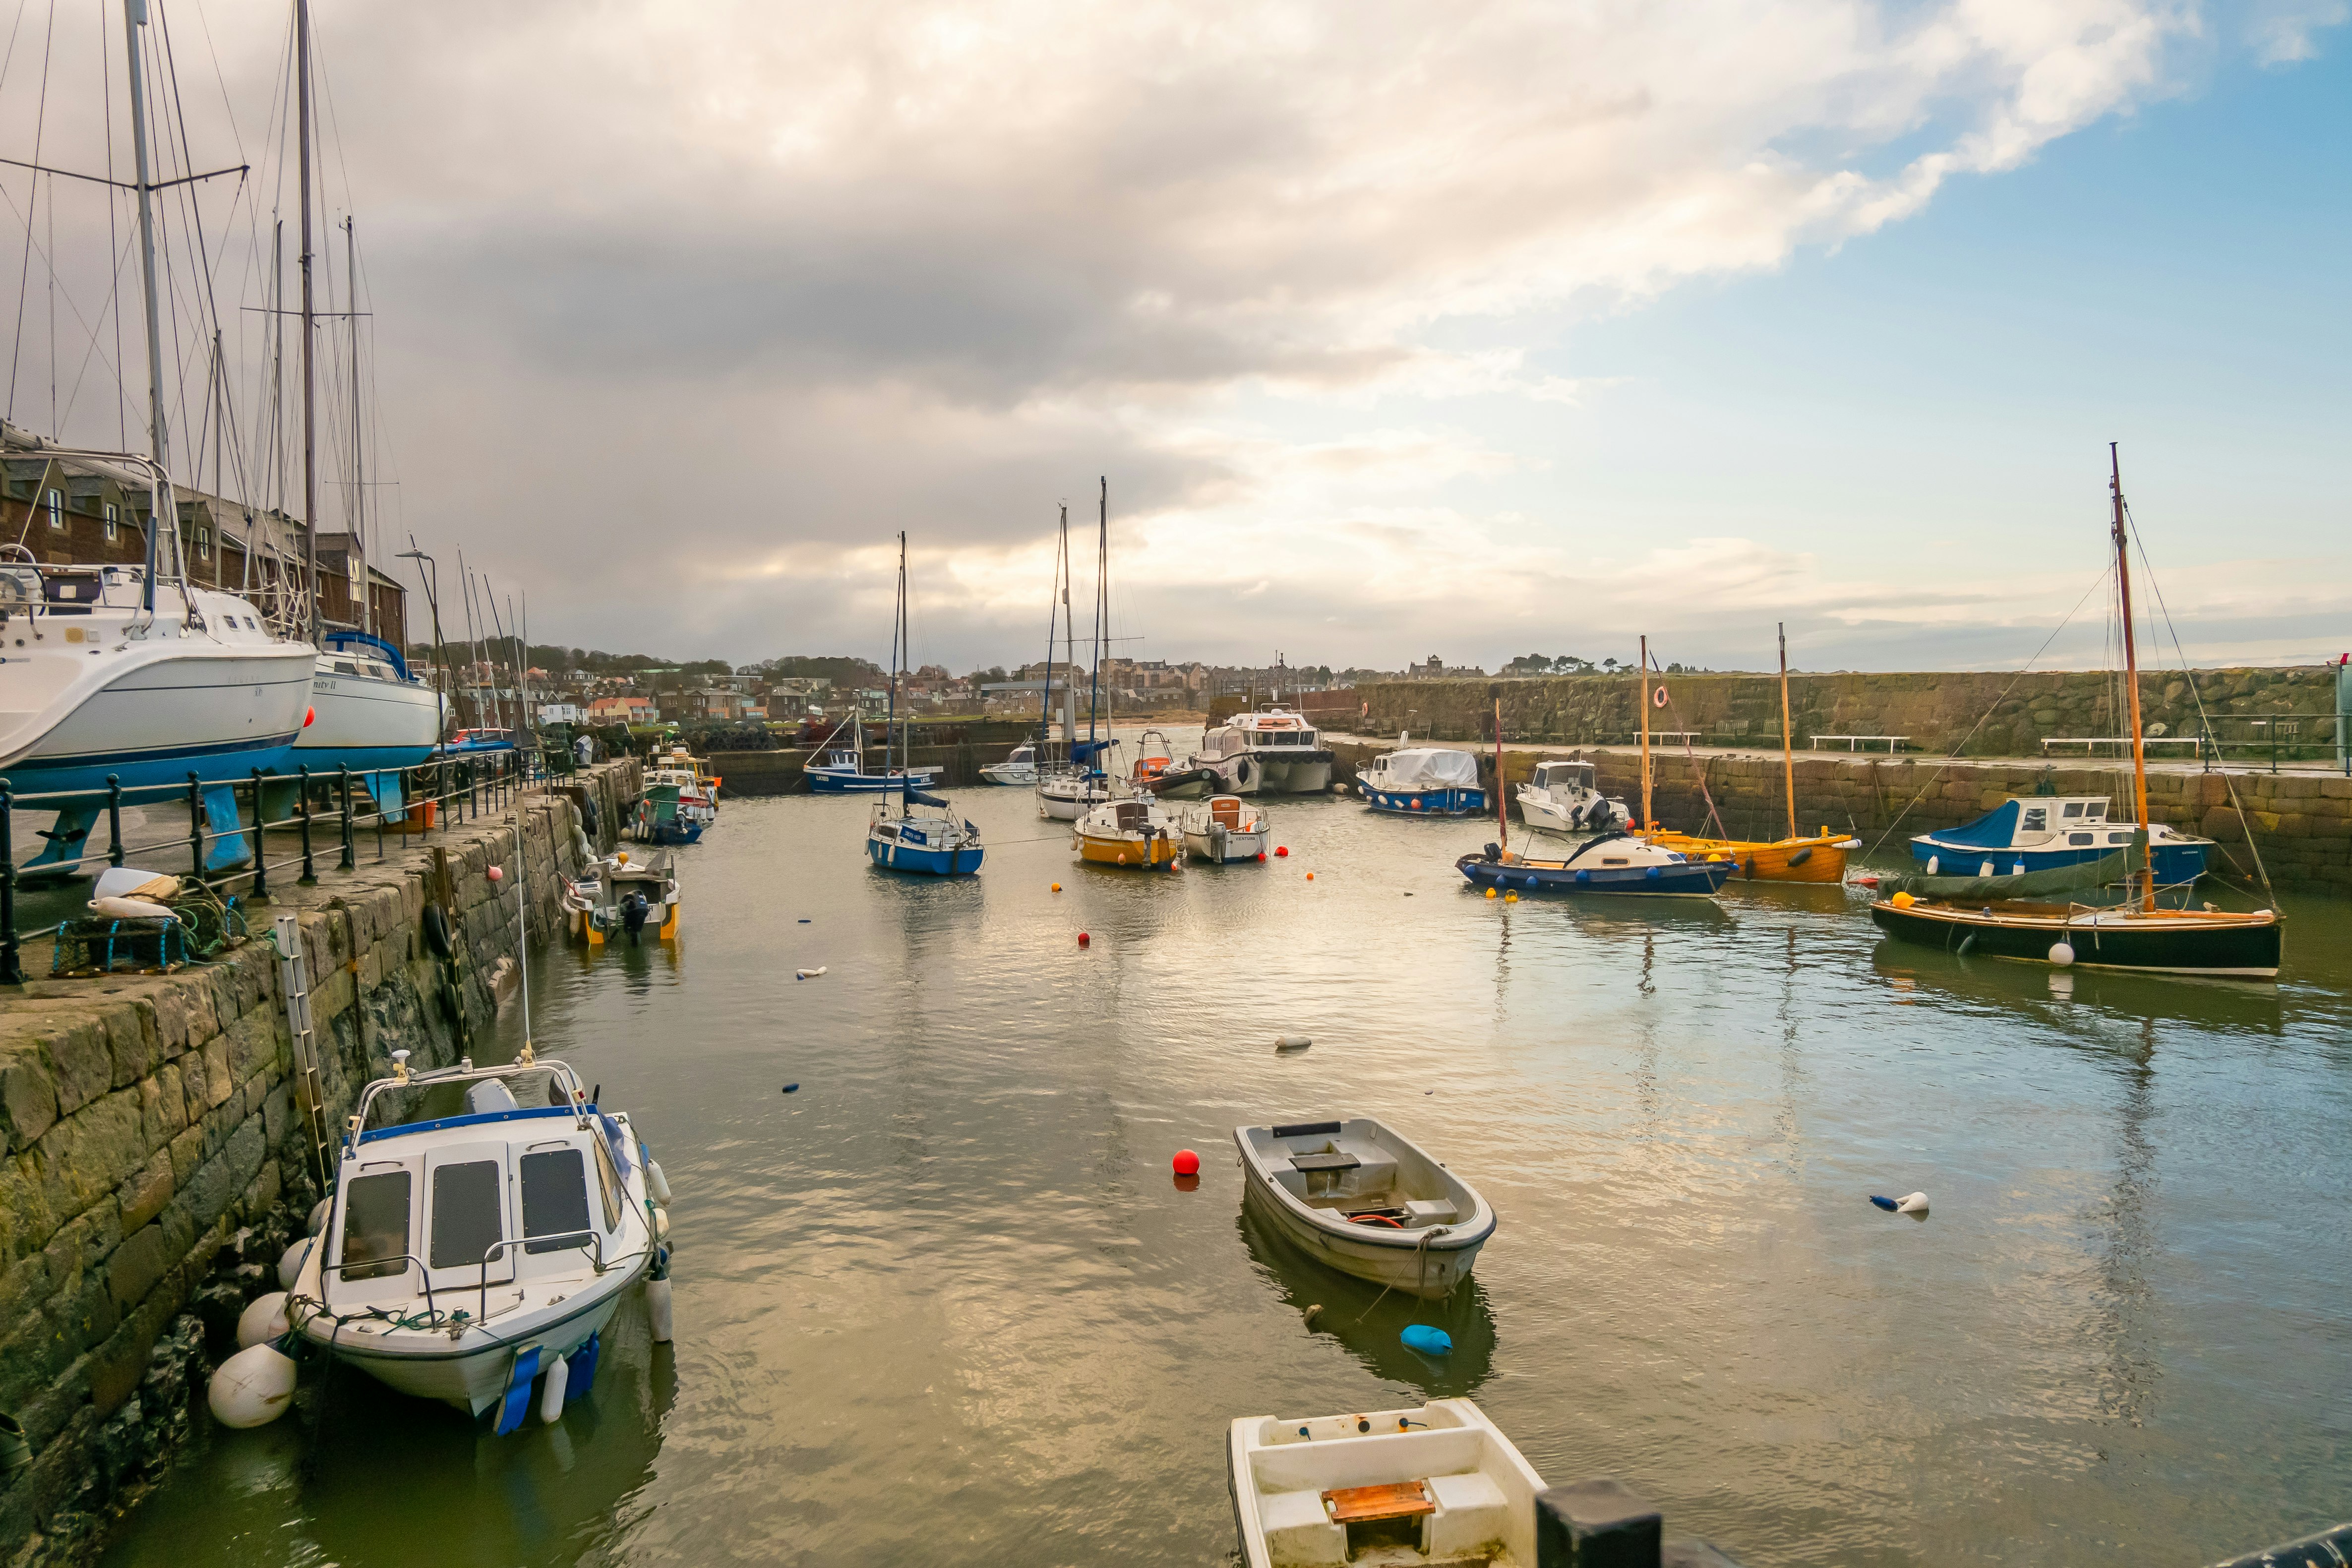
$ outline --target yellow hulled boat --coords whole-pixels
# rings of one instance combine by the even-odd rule
[[[1860,847],[1859,840],[1824,828],[1811,837],[1793,837],[1769,843],[1704,837],[1664,830],[1646,832],[1640,836],[1660,847],[1677,851],[1695,860],[1728,858],[1734,862],[1734,875],[1750,879],[1798,883],[1843,883],[1847,851]]]
[[[1122,798],[1104,802],[1087,810],[1075,824],[1075,845],[1082,859],[1089,863],[1144,869],[1173,869],[1184,851],[1181,827],[1156,800]]]

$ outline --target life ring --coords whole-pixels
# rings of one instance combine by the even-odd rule
[[[1669,700],[1666,688],[1662,683],[1654,689],[1652,700],[1654,708],[1663,709],[1667,706]]]
[[[1401,1229],[1405,1228],[1402,1223],[1389,1216],[1376,1214],[1365,1214],[1349,1216],[1350,1224],[1383,1224],[1394,1228]]]

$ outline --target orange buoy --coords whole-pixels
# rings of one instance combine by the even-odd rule
[[[315,707],[307,707],[303,724],[304,728],[310,727],[315,719]]]
[[[1062,891],[1062,885],[1057,882],[1051,884],[1051,890],[1055,893]]]
[[[1277,858],[1286,858],[1288,854],[1286,847],[1278,846],[1274,852]]]
[[[1311,880],[1315,879],[1315,873],[1309,871],[1306,876],[1306,880]]]
[[[1189,1149],[1178,1151],[1173,1159],[1172,1167],[1175,1174],[1181,1176],[1198,1175],[1200,1168],[1200,1158],[1196,1152]]]
[[[494,865],[488,868],[488,877],[493,883],[502,880],[503,873],[500,868]]]

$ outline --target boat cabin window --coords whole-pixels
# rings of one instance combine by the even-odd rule
[[[624,1193],[620,1178],[614,1165],[609,1149],[604,1138],[594,1136],[591,1141],[594,1154],[604,1216],[604,1227],[608,1233],[617,1228],[620,1220]]]
[[[360,673],[359,667],[354,661],[347,659],[335,659],[333,663],[333,669],[337,674],[356,676]]]
[[[2067,802],[2063,807],[2063,816],[2067,818],[2075,818],[2081,816],[2084,810],[2084,802]]]
[[[2020,831],[2032,833],[2047,832],[2047,807],[2032,806],[2025,809],[2021,815]]]
[[[2076,832],[2069,834],[2069,844],[2074,845],[2093,845],[2095,841],[2095,834],[2088,832]]]
[[[561,1237],[590,1229],[585,1163],[579,1149],[568,1147],[524,1154],[520,1161],[522,1216],[524,1237]],[[527,1240],[525,1251],[535,1254],[587,1247],[590,1242],[585,1235],[571,1235],[570,1239]]]
[[[489,1250],[504,1238],[499,1209],[501,1167],[497,1160],[440,1165],[433,1171],[429,1263],[433,1268],[476,1268],[498,1258]]]
[[[402,1170],[358,1176],[347,1185],[344,1200],[345,1224],[339,1277],[347,1281],[398,1276],[408,1268],[411,1173]]]
[[[2086,816],[2094,820],[2105,818],[2108,805],[2105,802],[2093,802],[2086,806]]]

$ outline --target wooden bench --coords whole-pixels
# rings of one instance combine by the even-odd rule
[[[2120,737],[2044,737],[2039,742],[2042,754],[2048,755],[2053,745],[2069,747],[2079,744],[2084,746],[2087,754],[2098,745],[2111,745],[2122,752],[2129,752],[2130,739]],[[2181,736],[2143,737],[2143,745],[2148,749],[2167,745],[2201,747],[2201,736]]]
[[[1342,1152],[1294,1154],[1289,1160],[1295,1169],[1301,1172],[1341,1171],[1360,1168],[1361,1163],[1358,1156]]]
[[[1409,1518],[1435,1512],[1437,1505],[1425,1481],[1419,1481],[1331,1489],[1320,1494],[1326,1516],[1334,1524]]]
[[[1890,756],[1898,751],[1910,740],[1907,735],[1816,734],[1810,737],[1811,749],[1821,750],[1824,742],[1847,742],[1850,752],[1858,752],[1863,745],[1876,742],[1885,742]]]

